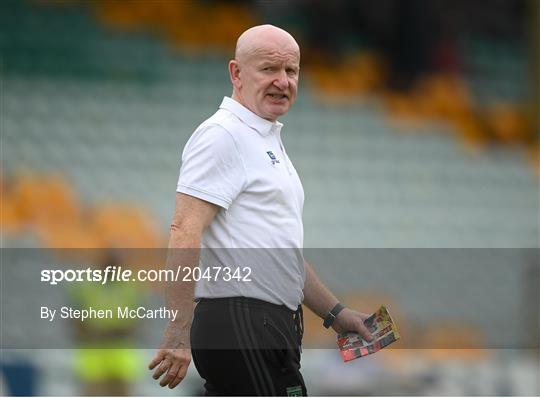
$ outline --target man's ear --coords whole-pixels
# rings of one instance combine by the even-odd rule
[[[231,60],[228,65],[229,73],[231,82],[234,88],[238,89],[241,88],[240,72],[240,68],[238,62],[235,60]]]

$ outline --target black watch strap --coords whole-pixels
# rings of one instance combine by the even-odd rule
[[[342,303],[337,303],[332,309],[325,318],[323,324],[324,327],[328,329],[332,326],[337,316],[345,307]]]

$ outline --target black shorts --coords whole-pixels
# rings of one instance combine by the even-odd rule
[[[193,361],[200,375],[205,381],[206,396],[306,396],[307,392],[303,378],[300,372],[300,348],[303,328],[301,307],[296,311],[292,311],[285,306],[281,306],[250,298],[238,297],[234,298],[201,299],[195,308],[191,334],[191,344]]]

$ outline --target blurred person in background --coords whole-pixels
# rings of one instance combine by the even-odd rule
[[[81,385],[81,395],[88,396],[127,396],[131,394],[130,385],[136,382],[141,372],[141,363],[143,359],[138,350],[131,349],[139,323],[137,319],[127,318],[90,318],[82,322],[74,320],[77,349],[74,356],[74,367],[77,378]],[[74,308],[83,309],[91,307],[98,310],[109,310],[116,311],[116,307],[128,307],[135,308],[143,302],[143,296],[141,290],[132,283],[111,282],[102,284],[91,282],[82,283],[70,289],[69,294]],[[102,271],[108,266],[118,266],[120,258],[115,251],[110,250],[101,266]]]
[[[248,29],[238,38],[234,59],[229,62],[229,71],[233,89],[232,98],[225,97],[216,113],[197,128],[184,148],[169,244],[169,249],[191,249],[178,256],[169,254],[168,265],[183,264],[198,266],[201,254],[200,249],[229,248],[293,248],[299,254],[300,261],[280,262],[277,254],[259,268],[253,270],[253,280],[248,283],[232,283],[221,280],[190,282],[168,285],[166,289],[167,305],[181,314],[166,326],[160,348],[149,365],[155,379],[161,378],[160,385],[174,388],[184,379],[192,356],[199,374],[206,380],[205,387],[207,395],[261,395],[280,396],[308,395],[300,370],[300,347],[302,335],[302,302],[337,332],[356,331],[369,341],[372,337],[363,324],[367,315],[344,307],[319,279],[310,264],[302,258],[303,236],[302,215],[304,192],[298,175],[286,153],[280,136],[283,125],[276,119],[288,112],[296,98],[300,67],[300,51],[295,39],[285,31],[269,24]]]

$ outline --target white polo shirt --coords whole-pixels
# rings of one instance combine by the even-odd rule
[[[285,150],[281,138],[282,123],[264,120],[231,98],[225,97],[216,113],[199,126],[188,141],[184,149],[177,191],[216,204],[222,208],[202,235],[201,267],[240,267],[240,276],[251,273],[248,278],[226,281],[222,278],[202,279],[196,284],[195,297],[227,297],[242,296],[256,298],[277,304],[284,304],[295,310],[302,300],[305,275],[302,253],[303,241],[303,228],[302,217],[304,194],[300,179]]]

